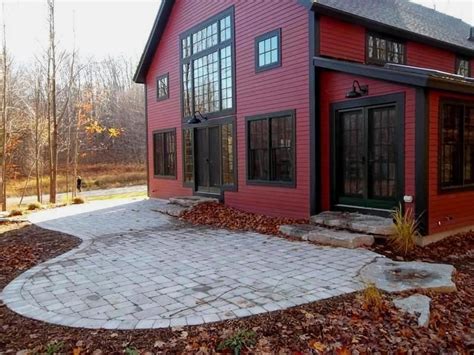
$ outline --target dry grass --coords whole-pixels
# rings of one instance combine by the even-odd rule
[[[395,228],[395,232],[390,238],[390,242],[395,250],[406,255],[416,247],[416,240],[419,236],[418,227],[419,221],[414,217],[412,209],[407,209],[404,213],[401,206],[400,206],[391,214],[394,220]]]
[[[14,209],[10,211],[9,216],[9,217],[13,217],[22,216],[24,214],[22,210],[16,209]]]
[[[31,203],[27,206],[27,210],[29,211],[33,211],[38,210],[42,208],[42,204],[38,202],[33,202],[35,203]]]
[[[85,203],[85,199],[81,197],[77,196],[79,197],[74,197],[72,201],[72,204],[83,204]]]
[[[384,302],[382,294],[378,288],[372,283],[368,283],[362,294],[362,303],[363,307],[367,310],[373,311],[375,313],[380,313],[384,308]]]
[[[125,165],[103,164],[99,164],[81,167],[79,174],[82,178],[85,189],[90,190],[104,189],[118,187],[146,184],[146,167],[143,165]],[[20,178],[18,179],[9,181],[7,195],[10,197],[21,196],[26,182],[26,178]],[[67,188],[65,171],[58,171],[58,193],[66,192]],[[24,196],[35,195],[36,191],[34,178],[31,177]],[[48,176],[43,176],[43,192],[48,194],[49,188],[49,180]],[[69,190],[75,183],[70,175],[69,180]]]

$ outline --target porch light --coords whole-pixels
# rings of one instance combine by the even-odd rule
[[[204,122],[202,121],[207,121],[208,119],[207,117],[202,115],[199,111],[196,111],[191,119],[188,120],[187,123],[192,125],[193,124],[198,124]],[[200,117],[199,119],[196,115],[196,113],[198,113]]]
[[[357,98],[359,97],[368,95],[368,85],[363,85],[361,86],[357,80],[354,80],[353,82],[352,89],[346,94],[346,98]]]

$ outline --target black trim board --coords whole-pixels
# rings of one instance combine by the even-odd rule
[[[310,168],[310,192],[309,209],[310,215],[314,215],[321,211],[321,169],[320,144],[318,144],[320,135],[320,104],[321,100],[320,87],[320,69],[313,67],[313,57],[319,55],[320,51],[320,23],[319,16],[309,10],[308,17],[308,25],[310,37],[309,42],[309,106],[310,142],[309,146]]]
[[[419,232],[424,236],[428,230],[428,216],[429,212],[428,193],[428,174],[429,126],[429,95],[427,90],[422,88],[417,88],[416,93],[415,116],[415,212],[415,216],[419,222]]]
[[[146,129],[145,133],[146,149],[146,158],[147,180],[147,196],[151,198],[150,189],[150,170],[149,143],[149,133],[148,106],[147,87],[148,86],[144,85],[144,93],[145,115],[145,125]]]
[[[313,11],[323,15],[332,16],[340,19],[349,22],[363,26],[371,30],[389,35],[395,33],[399,37],[407,40],[421,42],[432,46],[450,51],[470,57],[474,57],[474,50],[458,45],[446,42],[430,37],[389,25],[341,10],[315,2],[313,3]]]
[[[453,75],[447,78],[439,77],[435,77],[428,72],[424,73],[418,72],[411,72],[375,66],[343,61],[320,57],[314,57],[313,61],[314,67],[330,70],[348,73],[376,79],[399,83],[407,85],[455,92],[474,95],[474,82],[466,81]],[[418,68],[422,71],[424,69]]]

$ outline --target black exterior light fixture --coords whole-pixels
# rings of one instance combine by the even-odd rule
[[[363,85],[361,86],[357,80],[354,80],[353,82],[352,89],[346,94],[346,98],[357,98],[359,97],[368,95],[368,85]]]
[[[196,111],[193,116],[193,117],[188,120],[187,123],[192,125],[194,124],[198,124],[208,120],[208,118],[207,117],[202,115],[199,111]],[[196,113],[198,113],[200,117],[198,118],[196,115]]]

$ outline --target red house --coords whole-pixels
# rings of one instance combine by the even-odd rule
[[[399,203],[417,212],[424,234],[449,233],[474,226],[474,78],[474,29],[462,21],[405,0],[258,0],[163,0],[134,79],[138,83],[145,83],[150,196],[162,198],[183,195],[216,196],[231,206],[259,213],[305,218],[326,210],[345,210],[386,216]]]

